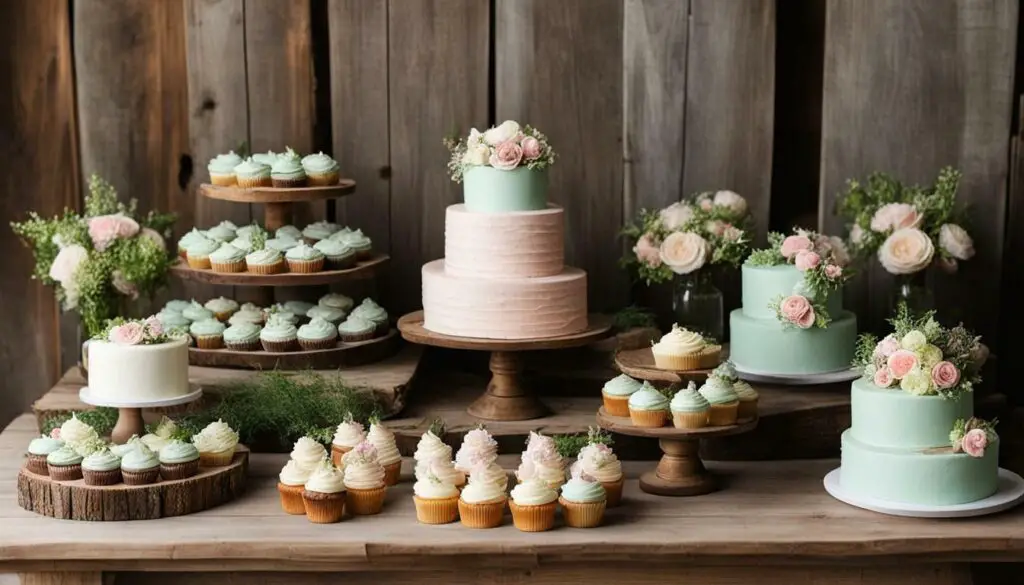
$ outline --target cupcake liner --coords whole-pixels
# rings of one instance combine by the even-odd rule
[[[371,258],[373,254],[372,253],[372,248],[368,248],[364,250],[357,250],[356,254],[357,262],[367,260]]]
[[[712,404],[709,409],[708,420],[709,426],[728,426],[737,423],[738,400],[728,404]]]
[[[295,273],[315,273],[323,270],[324,262],[325,258],[320,258],[315,260],[300,260],[286,259],[289,271]]]
[[[490,502],[476,503],[468,503],[460,498],[458,502],[459,515],[462,525],[471,528],[485,529],[499,527],[502,522],[506,500],[504,497],[499,500],[495,500]]]
[[[266,187],[272,186],[272,181],[270,177],[242,177],[236,176],[236,180],[239,187],[245,188]]]
[[[233,174],[217,174],[211,173],[210,176],[211,180],[211,184],[218,186],[234,186],[238,184],[236,176]]]
[[[221,312],[215,312],[214,317],[218,320],[222,322],[227,322],[231,316],[236,311],[225,311]]]
[[[379,514],[382,510],[386,493],[386,486],[381,486],[377,488],[365,489],[355,489],[349,488],[347,497],[350,513],[354,515],[372,515]]]
[[[415,506],[417,519],[420,523],[433,525],[446,524],[457,521],[459,517],[459,500],[458,496],[449,498],[437,499],[419,498],[421,497],[413,495]]]
[[[38,455],[28,454],[26,462],[26,469],[36,474],[45,476],[49,475],[48,466],[46,460],[46,455]]]
[[[99,471],[84,469],[82,471],[85,484],[89,486],[111,486],[122,482],[122,473],[119,467],[111,470]]]
[[[353,343],[371,340],[377,336],[376,328],[366,332],[340,332],[339,334],[342,341],[348,343]]]
[[[48,464],[48,475],[53,479],[59,481],[68,481],[77,480],[82,478],[82,469],[80,464],[57,466]]]
[[[337,347],[337,336],[328,339],[314,340],[309,340],[298,338],[298,345],[304,350],[308,351],[330,349]]]
[[[221,467],[230,465],[233,459],[235,451],[234,446],[231,449],[218,452],[200,452],[200,465],[204,467]]]
[[[668,419],[668,410],[637,410],[630,408],[629,412],[632,424],[638,427],[655,428],[665,426]]]
[[[564,498],[559,498],[559,501],[563,508],[563,517],[567,526],[578,528],[591,528],[599,526],[601,524],[606,506],[606,501],[582,503],[569,501]]]
[[[279,482],[277,486],[280,496],[280,500],[283,511],[288,514],[295,515],[305,515],[306,513],[303,496],[304,486],[290,486]]]
[[[681,429],[697,429],[707,426],[709,415],[708,410],[696,412],[684,412],[672,411],[673,419],[673,427]]]
[[[150,469],[131,471],[122,469],[122,480],[127,485],[146,485],[155,483],[159,480],[160,472],[159,466]]]
[[[737,420],[740,422],[746,422],[757,418],[758,408],[758,398],[753,399],[755,400],[739,401],[737,416]]]
[[[618,481],[612,482],[600,482],[606,493],[606,508],[616,507],[621,504],[622,496],[624,485],[624,478],[620,478]]]
[[[340,467],[342,466],[341,460],[345,453],[351,451],[354,447],[345,446],[341,446],[333,444],[331,446],[331,459],[335,466]]]
[[[314,246],[318,242],[323,238],[319,238],[307,236],[302,236],[302,241],[310,246]]]
[[[294,351],[298,350],[298,344],[296,339],[281,341],[282,340],[272,341],[261,338],[261,343],[265,351],[273,353],[281,353]]]
[[[182,259],[187,261],[187,252],[185,248],[179,246],[178,249],[178,257]]]
[[[375,323],[375,330],[374,328],[375,337],[384,337],[390,330],[390,321],[386,320],[380,323]]]
[[[700,369],[712,369],[718,366],[721,361],[721,357],[722,347],[718,345],[713,346],[708,346],[703,349],[700,355]]]
[[[630,416],[628,405],[628,396],[612,396],[607,394],[602,391],[603,403],[607,414],[611,416],[627,417]]]
[[[701,355],[697,353],[686,355],[664,354],[654,351],[652,351],[656,367],[660,369],[674,371],[687,371],[700,369],[701,365]]]
[[[225,346],[229,349],[237,351],[258,351],[262,346],[260,341],[258,338],[250,341],[239,341],[229,342],[225,341]]]
[[[283,260],[277,262],[272,264],[263,264],[257,265],[251,264],[247,264],[247,271],[250,273],[262,275],[271,275],[280,273],[284,271],[285,263]]]
[[[222,349],[224,346],[223,337],[220,333],[216,335],[202,335],[194,336],[198,348],[203,349]]]
[[[511,511],[514,526],[519,530],[525,532],[542,532],[554,528],[556,505],[555,501],[547,504],[524,506],[516,504],[513,500],[509,500],[509,507]]]
[[[271,177],[272,186],[276,188],[292,188],[305,187],[307,184],[307,178],[305,177],[293,179],[280,179]]]
[[[192,461],[181,463],[169,464],[161,463],[160,468],[160,475],[162,479],[170,481],[175,480],[186,479],[197,474],[199,469],[199,458]]]
[[[326,268],[332,270],[343,270],[352,268],[357,264],[356,256],[354,255],[342,256],[327,256],[325,264]]]
[[[225,263],[210,261],[211,267],[214,272],[223,273],[241,273],[246,272],[246,264],[244,259],[233,262]]]
[[[206,270],[211,269],[211,262],[209,257],[195,257],[187,254],[187,262],[190,267],[194,269],[199,269]]]
[[[385,474],[385,486],[391,486],[396,485],[400,482],[401,464],[401,460],[384,466]]]
[[[346,503],[346,497],[345,492],[328,494],[303,490],[302,499],[305,515],[310,522],[320,524],[335,523],[341,521],[344,515]]]
[[[307,186],[336,186],[339,182],[339,174],[336,170],[335,172],[330,172],[323,174],[307,174]]]

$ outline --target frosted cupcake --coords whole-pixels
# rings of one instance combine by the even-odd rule
[[[192,305],[192,301],[189,301],[178,299],[174,300],[171,300],[166,303],[163,308],[164,310],[176,312],[181,313]]]
[[[327,239],[333,234],[337,232],[340,228],[336,223],[325,221],[319,221],[308,225],[302,230],[300,236],[296,236],[296,238],[300,237],[309,244],[312,245],[321,240]]]
[[[394,434],[377,420],[371,420],[370,429],[365,439],[375,447],[379,461],[385,471],[385,484],[389,486],[396,485],[399,481],[401,469],[401,455],[397,447]]]
[[[287,321],[271,316],[266,325],[260,332],[260,341],[265,351],[270,352],[277,353],[294,351],[298,349],[297,334],[297,328]]]
[[[737,422],[745,422],[753,420],[757,417],[758,410],[759,394],[754,390],[750,384],[742,380],[737,380],[733,382],[733,390],[737,395],[739,402],[737,412]]]
[[[305,514],[310,522],[321,524],[340,522],[344,515],[346,502],[345,473],[328,461],[325,462],[312,472],[306,481],[302,495]]]
[[[673,418],[673,424],[676,428],[685,429],[695,429],[707,426],[709,417],[710,404],[697,390],[695,382],[690,381],[687,387],[676,393],[670,403],[670,408]]]
[[[629,413],[633,426],[653,428],[664,426],[667,421],[669,413],[669,399],[646,381],[640,389],[632,394],[628,401]]]
[[[55,480],[60,481],[68,481],[82,479],[82,469],[81,464],[84,457],[80,454],[69,444],[65,445],[53,451],[47,455],[46,460],[48,471],[48,475]]]
[[[194,269],[211,269],[211,263],[210,255],[214,253],[220,246],[219,242],[205,238],[201,240],[197,240],[190,244],[186,250],[186,258],[189,266]]]
[[[264,246],[265,249],[270,249],[275,250],[283,254],[287,253],[287,251],[295,247],[299,244],[299,240],[288,238],[273,238],[265,241]]]
[[[232,462],[239,437],[238,433],[220,419],[209,424],[196,435],[192,436],[192,443],[198,449],[200,456],[200,465],[210,467],[227,466]]]
[[[351,513],[355,515],[374,515],[381,512],[385,498],[386,487],[385,480],[385,471],[379,460],[375,447],[367,441],[363,441],[350,451],[344,455],[345,485],[348,492],[348,502]]]
[[[482,529],[499,527],[501,523],[507,498],[505,490],[499,487],[485,474],[480,474],[480,468],[470,472],[468,483],[461,493],[458,505],[461,522],[465,527]]]
[[[306,316],[311,319],[321,319],[330,323],[336,327],[345,317],[345,312],[340,309],[318,305],[307,310]]]
[[[29,444],[27,451],[27,455],[26,468],[32,472],[44,476],[49,474],[47,464],[47,456],[65,445],[63,440],[44,435],[33,439]]]
[[[347,314],[349,312],[353,309],[354,303],[353,299],[345,295],[338,293],[327,293],[318,300],[318,305],[342,310]]]
[[[250,303],[246,303],[235,313],[228,319],[228,323],[232,325],[245,323],[260,326],[265,322],[265,318],[264,313],[261,309]]]
[[[359,317],[350,316],[338,326],[339,335],[343,342],[353,343],[370,340],[376,337],[377,326],[370,321]]]
[[[624,476],[620,461],[609,446],[598,443],[590,443],[581,450],[577,460],[572,469],[574,475],[591,478],[601,484],[606,493],[606,507],[614,507],[619,505],[621,501],[624,483]]]
[[[328,454],[324,446],[317,441],[307,436],[303,436],[296,441],[290,454],[291,461],[294,461],[299,468],[307,473],[311,473],[323,464],[324,461],[329,459]]]
[[[182,311],[182,315],[191,322],[202,321],[208,319],[214,318],[214,314],[212,310],[207,309],[197,302],[193,301]]]
[[[74,412],[71,418],[67,419],[60,427],[59,435],[60,439],[64,441],[66,446],[77,451],[83,446],[100,439],[94,428],[78,419]]]
[[[297,273],[314,273],[322,270],[325,262],[325,257],[320,251],[304,243],[300,243],[285,254],[285,258],[290,272]]]
[[[722,378],[712,375],[698,391],[710,404],[708,422],[709,426],[724,426],[736,424],[739,402],[738,394],[733,390],[733,384]]]
[[[245,263],[249,273],[264,275],[270,275],[279,273],[284,271],[285,265],[284,257],[281,252],[270,247],[265,247],[264,249],[253,252],[245,256]]]
[[[122,479],[121,472],[121,460],[107,449],[103,449],[84,458],[81,464],[84,481],[87,486],[107,486],[121,483]]]
[[[338,332],[334,325],[320,318],[313,318],[310,322],[299,327],[297,331],[297,339],[301,348],[308,351],[313,350],[329,349],[335,347],[337,343]]]
[[[695,332],[673,325],[672,331],[665,335],[656,343],[652,344],[652,351],[656,367],[667,370],[676,371],[689,371],[711,366],[717,363],[721,347],[709,345],[701,335]]]
[[[300,317],[308,317],[308,311],[315,306],[313,303],[297,300],[283,302],[283,308],[289,312]]]
[[[372,246],[372,240],[364,234],[361,230],[357,229],[342,233],[337,239],[353,248],[356,252],[358,261],[367,259],[371,256]]]
[[[141,441],[138,435],[133,435],[125,444],[111,444],[107,446],[111,453],[120,458],[122,458],[132,449],[138,446],[143,448],[145,445]]]
[[[386,310],[370,298],[365,298],[360,304],[352,310],[350,316],[358,317],[374,323],[375,327],[375,331],[378,336],[382,336],[388,333],[390,326],[389,316]]]
[[[607,503],[607,493],[600,483],[582,473],[577,473],[562,487],[559,501],[563,508],[563,515],[566,525],[577,528],[590,528],[599,526],[602,520]]]
[[[209,257],[212,269],[216,272],[221,273],[241,273],[246,271],[245,255],[244,251],[230,244],[224,243],[215,251]]]
[[[247,225],[241,226],[236,228],[236,238],[242,238],[251,239],[254,235],[258,234],[265,237],[266,233],[261,226],[255,223],[252,223]]]
[[[612,416],[629,417],[628,401],[630,396],[642,387],[642,383],[624,374],[623,373],[605,383],[602,389],[602,393],[604,408],[608,415]]]
[[[201,231],[196,228],[194,228],[183,235],[177,242],[177,249],[179,257],[185,259],[187,255],[187,250],[188,246],[198,241],[208,239]]]
[[[302,237],[302,233],[296,226],[288,224],[290,225],[285,225],[275,230],[274,235],[275,238],[280,238],[289,239],[297,242]]]
[[[341,459],[344,454],[354,449],[355,446],[363,442],[366,438],[364,426],[350,417],[347,417],[346,420],[339,424],[332,440],[331,451],[331,458],[337,465],[341,465]]]
[[[245,188],[266,187],[272,186],[271,173],[271,167],[267,164],[257,161],[250,157],[235,167],[234,170],[238,186]]]
[[[451,483],[442,479],[430,471],[426,471],[422,477],[417,479],[413,487],[414,493],[413,497],[417,515],[417,519],[420,523],[434,525],[452,523],[458,519],[459,511],[459,490]]]
[[[213,313],[214,317],[225,323],[239,308],[239,304],[234,300],[221,296],[207,301],[204,305],[205,308]]]
[[[308,155],[301,160],[301,164],[308,178],[308,182],[310,186],[328,186],[337,185],[339,181],[339,172],[340,168],[337,162],[331,157],[321,152],[320,153]]]
[[[254,161],[267,166],[271,166],[277,159],[281,155],[269,150],[265,153],[256,153],[251,156]]]
[[[433,474],[443,481],[450,482],[458,489],[466,484],[466,477],[464,473],[456,469],[452,460],[452,449],[431,431],[426,431],[421,438],[414,453],[415,469],[415,476],[417,480],[421,479],[429,473]]]
[[[164,416],[158,423],[153,432],[142,436],[140,440],[146,447],[157,453],[170,442],[171,438],[178,432],[178,425],[172,420]]]
[[[303,499],[303,493],[311,472],[302,468],[295,460],[289,460],[279,473],[278,490],[282,507],[286,513],[294,515],[305,515],[305,505]]]
[[[279,156],[275,162],[271,165],[271,175],[272,185],[277,188],[293,188],[306,186],[307,182],[307,176],[301,165],[300,161],[296,158],[288,156]]]
[[[267,321],[272,317],[285,321],[293,325],[298,325],[299,317],[287,309],[281,304],[275,304],[264,310]]]
[[[256,351],[261,348],[260,335],[261,327],[251,322],[240,321],[231,325],[225,329],[222,335],[225,346],[229,349],[236,351]]]
[[[125,452],[120,461],[121,471],[123,482],[127,485],[148,485],[158,481],[160,472],[160,463],[157,454],[140,442]]]
[[[496,461],[498,454],[498,445],[492,436],[484,428],[476,428],[467,432],[455,458],[455,467],[459,470],[468,473],[475,470],[479,473],[479,464],[486,465]]]
[[[206,236],[211,239],[221,243],[226,243],[236,238],[236,228],[235,224],[226,220],[217,225],[206,230]]]
[[[232,186],[236,185],[236,180],[234,168],[238,165],[242,163],[242,158],[233,151],[226,154],[220,154],[211,159],[208,164],[208,169],[212,185],[225,186]]]
[[[326,267],[331,270],[340,270],[352,268],[356,263],[356,251],[346,243],[328,239],[324,239],[314,243],[314,248],[324,254]]]
[[[196,341],[197,346],[201,349],[220,349],[224,347],[224,343],[223,334],[225,330],[225,324],[214,318],[209,318],[201,321],[197,321],[191,324],[189,328],[189,332]]]
[[[518,481],[523,482],[533,479],[539,479],[555,491],[564,483],[566,477],[566,463],[563,457],[558,453],[553,438],[531,431],[528,437],[527,446],[521,457],[521,463],[516,473]]]
[[[537,478],[532,478],[512,488],[509,504],[515,527],[521,531],[528,532],[538,532],[550,530],[554,525],[558,493],[545,482]]]
[[[200,454],[194,445],[177,440],[171,440],[159,451],[160,475],[164,480],[175,480],[186,479],[198,474]]]

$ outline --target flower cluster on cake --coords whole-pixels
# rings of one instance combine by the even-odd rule
[[[631,252],[622,259],[622,264],[637,271],[639,278],[650,284],[668,281],[675,274],[690,274],[707,266],[720,264],[738,266],[749,253],[753,222],[746,200],[735,192],[723,190],[715,192],[705,192],[672,204],[661,210],[642,210],[637,220],[623,229],[623,234],[632,244]]]

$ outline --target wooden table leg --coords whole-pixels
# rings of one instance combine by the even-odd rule
[[[103,585],[103,576],[101,572],[35,572],[31,573],[19,573],[21,585]]]
[[[642,490],[651,494],[667,496],[693,496],[707,494],[717,489],[714,479],[706,470],[699,456],[700,439],[660,439],[659,444],[664,454],[654,471],[646,472],[641,477],[639,483]]]
[[[527,388],[523,386],[521,376],[523,366],[518,352],[496,352],[490,355],[490,368],[492,375],[485,394],[473,402],[467,410],[470,415],[486,420],[507,421],[527,420],[545,416],[548,412],[547,407]]]
[[[145,425],[142,416],[142,412],[140,408],[120,408],[118,419],[111,433],[111,439],[114,444],[125,444],[132,436],[136,435],[140,437],[145,434]]]

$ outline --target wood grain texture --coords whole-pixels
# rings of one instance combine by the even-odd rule
[[[617,236],[623,224],[623,4],[621,0],[564,0],[554,3],[537,0],[497,0],[495,6],[495,107],[497,123],[510,118],[534,126],[547,135],[559,157],[550,172],[550,200],[566,208],[566,263],[587,270],[589,301],[593,311],[621,308],[626,300],[627,276],[615,263],[621,254],[621,242]]]
[[[109,580],[105,580],[101,572],[37,572],[35,573],[24,573],[20,575],[20,581],[21,585],[109,585]]]
[[[394,259],[392,277],[401,286],[394,290],[396,311],[404,311],[421,306],[421,265],[444,255],[444,224],[446,207],[461,200],[461,186],[451,181],[447,173],[448,152],[441,143],[445,135],[466,135],[470,127],[485,128],[488,121],[488,76],[490,3],[474,0],[391,0],[388,12],[388,56],[391,162],[391,248]]]
[[[34,264],[32,254],[9,229],[8,222],[25,220],[29,211],[36,211],[46,218],[57,215],[65,208],[76,209],[80,207],[69,7],[64,0],[46,0],[35,2],[0,3],[0,19],[13,24],[0,42],[0,79],[6,88],[0,95],[0,191],[0,247],[7,251],[3,262],[5,278],[0,279],[0,305],[10,318],[0,338],[0,385],[4,398],[0,411],[0,421],[5,423],[22,411],[59,376],[61,359],[58,312],[52,289],[30,279]]]
[[[201,193],[208,198],[245,203],[292,203],[323,200],[341,197],[352,193],[355,189],[355,183],[350,179],[341,179],[337,185],[288,188],[276,188],[272,187],[256,188],[226,187],[202,183],[200,187]]]
[[[941,167],[951,165],[964,171],[959,200],[971,204],[971,231],[978,254],[953,278],[936,277],[935,288],[942,318],[953,321],[960,319],[984,336],[994,336],[996,328],[1004,214],[1018,3],[995,0],[972,2],[913,0],[873,0],[866,2],[829,1],[827,5],[822,137],[821,228],[832,233],[843,230],[842,219],[833,215],[835,200],[849,178],[863,178],[874,170],[892,173],[908,183],[932,183]],[[850,292],[850,304],[866,329],[880,329],[892,295],[892,279],[873,261],[871,269]],[[877,30],[879,34],[863,35],[865,30]]]

